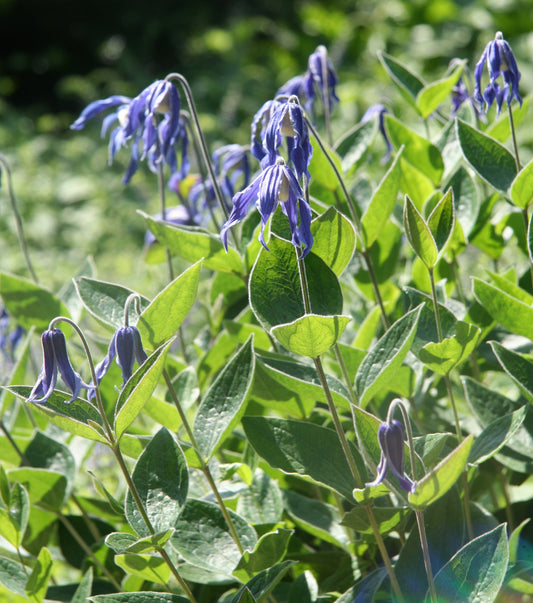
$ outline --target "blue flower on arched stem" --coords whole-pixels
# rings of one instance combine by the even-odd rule
[[[402,423],[397,420],[388,418],[385,422],[381,423],[378,429],[378,439],[381,450],[381,458],[377,469],[378,475],[374,481],[366,484],[367,487],[376,486],[382,483],[385,479],[389,470],[392,474],[398,478],[400,486],[404,491],[410,492],[414,492],[416,484],[405,472],[404,467],[404,429]]]
[[[335,102],[339,102],[336,92],[336,87],[338,80],[332,63],[329,57],[325,46],[321,45],[316,48],[315,52],[310,55],[308,62],[308,70],[305,78],[305,88],[308,102],[312,104],[315,97],[315,88],[319,91],[322,99],[327,98],[328,106],[330,112]]]
[[[109,369],[113,360],[116,356],[116,361],[122,372],[122,388],[132,375],[135,361],[141,366],[148,357],[143,347],[140,334],[137,328],[133,326],[124,326],[117,329],[114,334],[109,345],[107,354],[101,362],[95,367],[96,385],[99,385],[101,381]],[[89,398],[94,397],[94,391],[89,393]]]
[[[287,216],[292,236],[292,244],[300,250],[303,246],[302,258],[309,253],[313,243],[313,239],[310,228],[311,220],[311,210],[295,175],[282,158],[278,157],[276,163],[265,168],[252,182],[247,188],[236,194],[233,200],[233,208],[229,217],[221,231],[221,239],[227,250],[227,234],[229,229],[243,219],[251,205],[255,204],[261,216],[261,231],[259,240],[267,250],[269,250],[264,240],[264,228],[280,203],[283,213]]]
[[[476,65],[474,74],[475,84],[475,90],[474,97],[481,105],[485,105],[486,111],[496,99],[498,114],[505,100],[509,105],[514,97],[522,106],[522,100],[518,89],[521,76],[513,53],[508,43],[504,40],[501,32],[497,32],[495,39],[487,44],[480,59]],[[481,77],[486,64],[490,80],[482,94],[481,89]],[[500,75],[503,77],[503,88],[497,81]]]
[[[77,398],[82,388],[89,390],[89,397],[94,387],[85,383],[77,372],[73,369],[68,356],[65,337],[62,331],[57,328],[50,328],[42,334],[43,364],[39,377],[29,396],[28,401],[36,403],[42,403],[46,402],[53,392],[57,383],[58,371],[64,382],[72,394],[69,403]]]
[[[181,144],[182,170],[187,163],[187,137],[185,125],[180,115],[180,99],[176,87],[168,80],[157,80],[132,99],[125,96],[117,95],[90,103],[72,125],[70,129],[81,130],[91,118],[110,108],[117,108],[103,120],[101,135],[105,136],[112,125],[118,123],[111,132],[109,142],[109,161],[112,162],[117,151],[131,143],[131,158],[123,179],[124,184],[128,183],[138,168],[140,160],[146,159],[151,170],[156,171],[160,163],[167,164],[172,174],[177,170],[176,148]],[[142,142],[142,152],[140,148]]]

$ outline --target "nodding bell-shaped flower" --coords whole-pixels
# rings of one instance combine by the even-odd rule
[[[513,53],[508,43],[504,40],[501,32],[497,32],[495,39],[487,44],[480,59],[476,65],[474,74],[475,84],[475,90],[474,97],[481,105],[485,104],[486,111],[496,99],[498,114],[505,100],[510,106],[513,96],[522,106],[522,100],[518,89],[521,76]],[[490,80],[482,94],[481,89],[481,77],[486,64]],[[503,78],[503,87],[496,81],[501,74]]]
[[[109,147],[109,162],[112,162],[117,151],[131,142],[131,158],[123,180],[124,185],[128,183],[138,168],[139,161],[146,158],[150,169],[156,172],[160,163],[168,164],[171,173],[175,173],[177,169],[176,147],[181,144],[182,172],[188,168],[186,130],[183,120],[180,116],[180,99],[176,87],[168,80],[156,80],[133,99],[123,96],[117,95],[90,103],[70,127],[75,130],[81,130],[89,120],[109,108],[116,107],[115,111],[107,116],[103,121],[101,135],[105,136],[111,125],[119,122],[110,134]],[[143,146],[142,154],[139,147],[142,140]]]
[[[67,352],[65,336],[61,330],[57,328],[47,329],[42,335],[43,365],[40,375],[28,398],[28,402],[41,403],[46,402],[53,392],[57,383],[57,376],[59,372],[64,382],[72,394],[72,398],[68,402],[74,401],[79,395],[82,388],[89,389],[89,396],[94,388],[90,385],[86,384],[78,373],[73,370]]]
[[[323,99],[326,93],[329,107],[331,111],[335,102],[339,102],[335,89],[338,81],[333,65],[328,56],[327,50],[325,46],[321,45],[316,48],[315,52],[310,55],[308,62],[308,71],[306,75],[306,94],[309,103],[313,103],[315,95],[315,85]]]
[[[118,366],[122,369],[123,387],[132,375],[135,359],[140,367],[148,357],[143,348],[140,334],[137,328],[133,326],[125,326],[117,329],[114,334],[109,345],[107,355],[95,368],[96,381],[98,386],[107,372],[115,356]],[[94,392],[90,392],[89,397],[94,397]]]
[[[370,106],[361,119],[361,123],[366,123],[378,115],[378,124],[379,130],[386,144],[386,153],[382,159],[382,163],[386,163],[390,157],[392,149],[392,145],[385,128],[384,115],[389,112],[386,106],[380,103]]]
[[[275,164],[266,167],[251,183],[248,187],[234,196],[233,201],[233,208],[229,217],[223,226],[221,232],[221,239],[227,250],[227,234],[229,229],[244,218],[250,207],[254,202],[261,216],[261,231],[259,240],[268,251],[268,248],[264,240],[264,227],[280,203],[283,212],[288,218],[292,236],[292,244],[298,248],[304,247],[302,258],[309,252],[313,244],[313,239],[310,228],[311,220],[311,210],[297,179],[292,170],[287,166],[282,158],[278,157]]]
[[[378,475],[374,481],[366,484],[367,487],[379,485],[384,481],[389,470],[398,478],[400,486],[404,491],[410,492],[414,492],[416,485],[407,475],[404,470],[404,429],[402,423],[396,420],[382,422],[378,430],[378,438],[381,449],[381,458],[377,469]]]

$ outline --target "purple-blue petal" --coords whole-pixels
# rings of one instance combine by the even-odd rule
[[[108,98],[92,102],[84,109],[80,115],[70,127],[72,129],[77,130],[81,130],[88,121],[103,111],[115,106],[129,103],[131,98],[119,95],[115,95]]]

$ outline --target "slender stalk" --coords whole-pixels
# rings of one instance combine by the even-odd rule
[[[431,599],[432,603],[437,603],[437,596],[434,583],[430,558],[423,515],[423,511],[415,510],[420,539],[423,555],[425,568],[428,581]]]
[[[164,223],[166,220],[166,199],[165,190],[164,171],[164,167],[162,161],[158,165],[158,189],[160,204],[160,208],[161,218]],[[169,281],[173,281],[174,277],[172,263],[172,257],[169,249],[165,248],[166,253],[167,265]]]
[[[518,147],[516,136],[516,132],[515,128],[511,104],[508,102],[508,111],[510,127],[511,132],[512,136],[513,145],[515,156],[515,160],[517,171],[518,173],[521,169],[521,164],[519,156]]]
[[[241,554],[245,552],[237,531],[229,513],[226,507],[214,480],[208,465],[202,455],[193,432],[170,379],[168,373],[164,369],[163,374],[167,388],[177,409],[186,432],[199,461],[201,466],[200,468],[206,479],[215,497],[229,529],[233,539]]]
[[[38,279],[32,265],[29,254],[27,243],[24,232],[22,219],[18,209],[18,205],[13,186],[10,167],[6,157],[2,154],[0,154],[0,162],[6,171],[7,177],[7,186],[8,194],[15,219],[16,228],[20,247],[23,254],[24,260],[28,270],[34,283],[38,284]]]
[[[330,413],[332,417],[337,435],[357,488],[361,489],[364,484],[359,473],[353,454],[351,450],[339,417],[323,368],[320,356],[313,359],[326,399]],[[398,601],[404,601],[403,596],[398,582],[389,556],[372,509],[371,504],[364,505],[364,507],[375,538],[388,574],[392,588]],[[305,267],[304,260],[301,256],[301,250],[297,247],[297,261],[304,304],[305,311],[307,314],[311,312],[308,285]]]
[[[85,541],[77,531],[69,520],[59,512],[55,512],[56,516],[60,522],[64,525],[67,530],[82,549],[87,557],[90,558],[95,565],[100,570],[119,592],[123,589],[120,584],[115,578],[99,560],[94,553],[91,548],[87,545]]]
[[[321,54],[321,61],[322,91],[322,99],[324,110],[324,118],[328,143],[331,147],[333,143],[331,131],[331,121],[329,97],[328,74],[327,56],[325,52]]]
[[[198,139],[200,143],[200,150],[206,167],[207,167],[213,185],[213,189],[218,202],[223,210],[226,221],[230,215],[223,195],[220,189],[210,158],[206,142],[199,122],[198,113],[196,108],[192,91],[186,78],[181,73],[171,73],[165,78],[168,82],[173,79],[179,81],[186,96],[190,112],[195,126]]]
[[[380,308],[383,325],[386,331],[389,326],[389,322],[386,313],[373,266],[373,263],[365,243],[364,236],[364,232],[354,203],[348,191],[343,178],[320,137],[316,129],[306,115],[306,122],[309,129],[317,141],[328,162],[333,170],[338,181],[344,196],[352,219],[355,226],[361,243],[362,253],[371,281],[376,300]]]

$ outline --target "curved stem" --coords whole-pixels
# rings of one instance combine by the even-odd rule
[[[364,232],[354,203],[348,191],[344,180],[330,154],[310,120],[305,115],[305,119],[309,129],[315,138],[336,176],[344,196],[352,219],[357,231],[361,244],[362,252],[371,281],[376,300],[380,308],[383,325],[386,331],[389,326],[389,322],[385,312],[384,306],[370,255],[365,243],[364,236]]]
[[[24,233],[22,219],[18,209],[18,205],[13,186],[10,167],[6,157],[2,154],[0,154],[0,162],[6,171],[7,177],[7,184],[8,194],[15,219],[17,234],[19,242],[27,268],[34,283],[38,284],[38,279],[32,265],[26,240]]]
[[[175,406],[180,416],[183,425],[201,466],[200,468],[206,479],[215,497],[229,529],[233,539],[241,554],[245,551],[232,519],[226,507],[214,480],[208,465],[202,455],[193,432],[167,372],[163,369],[163,374],[167,388],[171,396]]]
[[[171,73],[164,78],[168,81],[173,79],[177,80],[181,85],[187,99],[188,104],[195,127],[199,142],[202,155],[212,181],[214,192],[227,220],[229,216],[229,212],[217,180],[210,158],[207,146],[199,121],[198,115],[189,83],[183,75],[179,73]]]
[[[437,603],[437,596],[434,583],[432,570],[428,547],[427,538],[423,516],[423,511],[419,510],[415,510],[420,539],[423,555],[425,568],[428,581],[431,599],[432,603]]]

